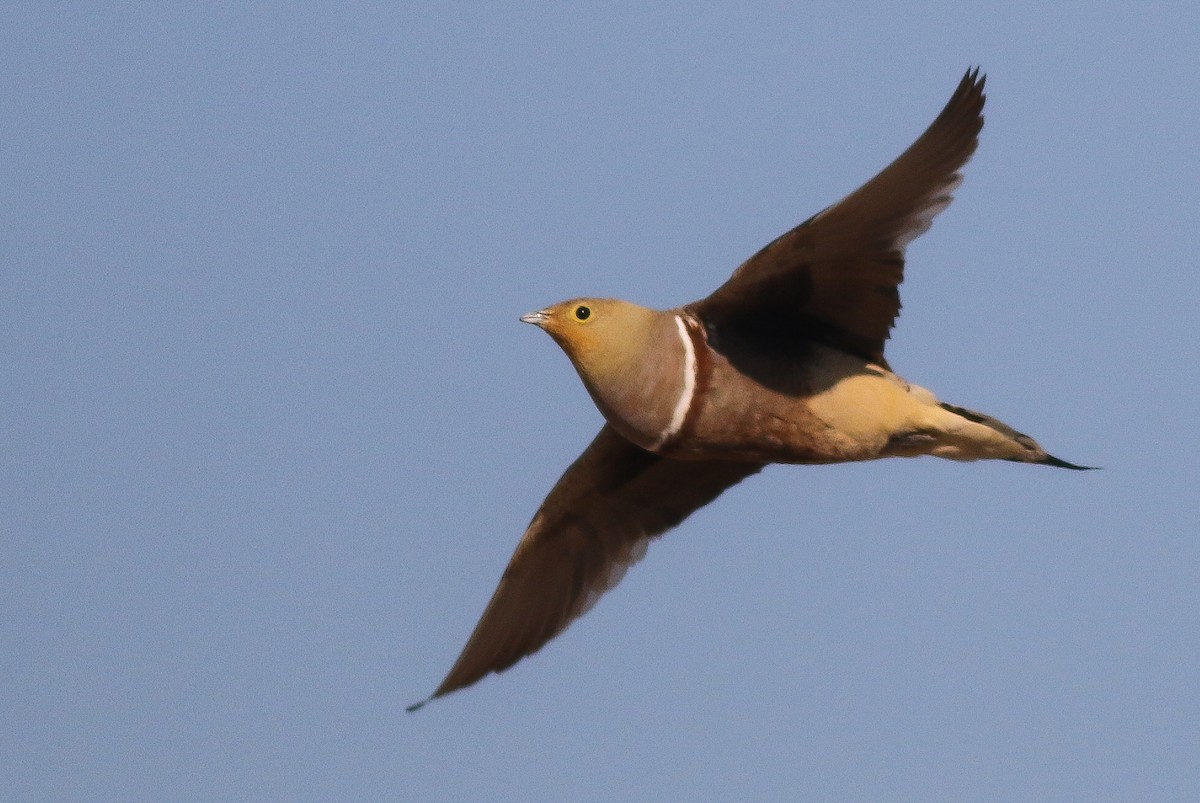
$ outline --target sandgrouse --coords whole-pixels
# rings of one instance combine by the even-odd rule
[[[470,685],[538,650],[582,614],[644,554],[647,544],[730,487],[771,463],[822,464],[900,456],[932,455],[957,460],[997,459],[1083,470],[1049,454],[1033,440],[989,416],[947,403],[891,372],[883,349],[899,310],[905,248],[949,204],[982,128],[985,77],[969,70],[936,120],[900,157],[862,187],[771,242],[739,267],[727,282],[703,300],[662,312],[614,299],[582,298],[563,302],[520,318],[545,330],[566,353],[606,422],[591,444],[565,472],[532,519],[472,635],[443,682],[425,702]]]

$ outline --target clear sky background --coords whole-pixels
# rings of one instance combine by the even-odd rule
[[[29,4],[0,12],[0,798],[35,799],[796,800],[1179,800],[1200,798],[1200,501],[1197,496],[1200,109],[1198,4],[792,3],[412,3],[327,6]],[[1105,467],[1087,474],[1005,463],[957,464],[928,458],[831,467],[774,467],[736,488],[662,540],[596,608],[535,657],[410,716],[403,707],[429,694],[455,659],[537,504],[602,422],[563,354],[518,315],[572,295],[613,295],[664,308],[705,296],[760,245],[867,180],[923,131],[971,64],[988,72],[987,125],[956,202],[910,250],[903,313],[888,352],[897,371],[948,400],[1001,417],[1065,459]]]

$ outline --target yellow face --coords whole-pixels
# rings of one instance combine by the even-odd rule
[[[535,324],[550,334],[586,377],[599,377],[629,359],[637,357],[637,349],[644,347],[644,332],[657,313],[644,307],[614,299],[576,298],[522,317],[523,321]]]
[[[593,352],[599,347],[605,331],[611,329],[614,301],[607,299],[580,298],[562,302],[522,318],[537,325],[551,335],[571,357],[586,352]]]

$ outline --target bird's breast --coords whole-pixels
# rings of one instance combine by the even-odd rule
[[[626,438],[649,451],[659,452],[683,430],[704,389],[703,379],[706,374],[707,347],[697,324],[681,313],[665,317],[663,325],[653,332],[646,347],[622,365],[619,371],[602,382],[589,381],[588,377],[581,375],[597,406],[611,425]]]
[[[710,459],[797,463],[827,463],[880,457],[891,434],[899,428],[914,400],[906,384],[888,371],[842,351],[815,344],[802,355],[789,357],[756,351],[747,353],[725,342],[714,348],[703,325],[684,311],[667,317],[648,348],[601,384],[583,379],[603,416],[623,436],[644,449],[678,459]]]

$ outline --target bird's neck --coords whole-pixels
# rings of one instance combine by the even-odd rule
[[[580,374],[595,402],[610,424],[627,439],[651,451],[658,451],[680,432],[703,391],[702,364],[707,357],[707,346],[699,326],[684,313],[671,311],[658,316],[653,323],[638,335],[639,348],[623,355],[611,365],[603,380],[594,380],[581,370]]]

